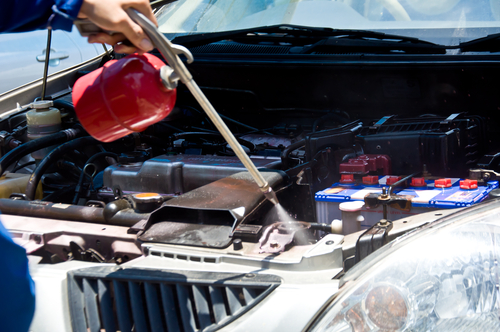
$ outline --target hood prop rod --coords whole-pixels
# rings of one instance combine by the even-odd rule
[[[211,120],[253,178],[266,198],[275,205],[279,204],[275,193],[272,188],[260,173],[227,126],[196,83],[193,79],[190,73],[178,56],[178,54],[186,55],[188,64],[193,62],[193,57],[188,49],[180,45],[173,44],[159,31],[157,27],[142,14],[131,8],[127,10],[128,15],[138,24],[142,27],[153,43],[172,68],[172,71],[164,71],[162,79],[167,81],[170,85],[175,86],[178,80],[185,84],[195,98]]]
[[[41,100],[45,100],[46,92],[46,88],[48,76],[48,69],[50,58],[51,39],[52,35],[52,27],[49,25],[47,29],[48,32],[47,37],[47,42],[45,54],[44,70],[43,77],[42,87]]]

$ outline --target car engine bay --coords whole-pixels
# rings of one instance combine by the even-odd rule
[[[0,207],[3,214],[126,226],[137,235],[139,241],[225,249],[235,239],[257,243],[265,227],[275,222],[301,221],[307,224],[331,224],[332,220],[341,218],[337,202],[356,200],[352,193],[338,194],[339,189],[357,189],[380,194],[382,188],[403,179],[395,188],[410,190],[444,191],[445,186],[434,185],[434,180],[451,179],[454,188],[460,179],[477,181],[474,188],[485,188],[473,203],[486,198],[499,171],[498,143],[493,140],[497,132],[495,99],[491,82],[494,70],[459,63],[446,66],[402,65],[396,61],[377,67],[357,63],[316,65],[311,61],[307,66],[295,67],[289,63],[273,67],[268,59],[260,64],[242,65],[243,60],[223,66],[208,55],[190,67],[205,92],[227,123],[252,160],[277,192],[285,212],[279,215],[254,187],[243,166],[186,89],[179,87],[176,107],[171,115],[141,133],[136,133],[111,143],[103,143],[86,136],[75,115],[68,93],[54,100],[50,109],[60,111],[61,127],[26,123],[26,114],[45,102],[39,101],[2,120],[2,159],[3,191]],[[419,208],[402,194],[411,195],[404,190],[388,203],[390,220],[437,209],[438,205]],[[78,251],[96,250],[92,259],[121,261],[139,255],[140,251],[119,254],[109,249],[102,251],[86,242]],[[64,247],[42,253],[48,258],[65,261],[71,251],[67,242]],[[62,136],[58,137],[36,152],[28,147],[43,137]],[[373,201],[360,209],[374,213],[382,202],[374,196]],[[363,224],[363,229],[371,227],[383,217],[380,210]],[[326,233],[311,229],[309,243],[319,240]],[[470,205],[469,201],[444,198],[459,207]],[[338,234],[362,230],[358,226],[343,232],[341,226]],[[464,197],[471,188],[462,187],[461,192]],[[24,181],[26,189],[20,190],[19,183]]]

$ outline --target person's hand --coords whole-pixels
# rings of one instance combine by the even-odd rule
[[[89,43],[105,43],[114,46],[116,53],[133,53],[137,51],[141,53],[153,50],[153,45],[140,26],[133,21],[128,15],[125,10],[132,7],[143,14],[157,26],[157,23],[148,0],[83,0],[83,2],[78,17],[81,18],[87,18],[104,30],[113,31],[118,32],[111,35],[104,33],[99,33],[88,37]],[[127,38],[136,48],[119,43]]]

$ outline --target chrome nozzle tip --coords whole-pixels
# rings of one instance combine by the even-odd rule
[[[275,205],[279,205],[279,201],[278,200],[276,194],[272,189],[270,186],[269,189],[265,191],[264,190],[264,195],[266,198],[267,199]]]

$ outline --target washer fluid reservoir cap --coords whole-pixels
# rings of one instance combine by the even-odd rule
[[[359,211],[364,207],[365,203],[362,201],[354,201],[350,202],[344,202],[340,204],[339,203],[339,208],[341,211],[348,212],[355,212]]]
[[[31,108],[39,110],[42,109],[48,109],[53,106],[53,101],[51,100],[41,100],[39,101],[35,101],[32,103],[30,105]]]
[[[173,109],[176,99],[176,89],[169,90],[164,86],[160,77],[160,69],[166,65],[160,59],[150,54],[146,53],[142,55],[134,54],[118,60],[107,61],[104,66],[78,79],[73,88],[72,98],[76,113],[84,129],[95,138],[104,142],[110,142],[125,136],[133,132],[139,132],[144,130],[149,126],[165,118]]]

